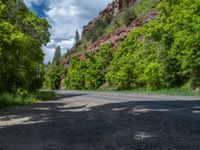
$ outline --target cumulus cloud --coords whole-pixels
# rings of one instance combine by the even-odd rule
[[[62,53],[65,53],[68,49],[72,47],[74,43],[74,39],[75,31],[78,30],[80,34],[82,31],[82,27],[87,24],[87,22],[94,18],[102,10],[108,5],[108,3],[112,2],[112,0],[100,0],[96,1],[92,0],[24,0],[28,7],[29,7],[34,11],[40,16],[41,15],[39,11],[38,10],[37,12],[38,8],[43,9],[42,11],[45,15],[44,16],[49,22],[52,27],[50,31],[51,33],[51,41],[45,48],[44,46],[44,51],[46,55],[45,62],[47,62],[53,58],[53,55],[56,47],[59,45],[61,46]],[[38,7],[37,10],[33,8]]]

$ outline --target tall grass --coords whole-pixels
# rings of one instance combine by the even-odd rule
[[[39,101],[49,100],[50,99],[54,97],[55,95],[55,93],[50,91],[41,92],[28,94],[14,94],[4,93],[0,93],[0,109],[3,108],[9,107],[12,106],[19,106],[30,105],[35,103]]]

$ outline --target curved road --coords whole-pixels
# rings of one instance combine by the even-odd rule
[[[52,100],[35,104],[31,106],[19,107],[14,107],[5,112],[0,114],[0,150],[199,150],[200,146],[200,97],[194,97],[160,96],[154,96],[136,95],[121,93],[95,92],[63,91],[57,91],[57,96]]]

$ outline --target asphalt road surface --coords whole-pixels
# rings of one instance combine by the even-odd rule
[[[198,97],[155,96],[135,95],[120,93],[96,92],[63,91],[57,91],[57,96],[53,100],[39,103],[30,106],[9,108],[7,111],[0,114],[0,150],[200,150],[200,98]]]

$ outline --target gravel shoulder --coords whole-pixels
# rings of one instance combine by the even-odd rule
[[[31,106],[9,108],[7,111],[0,114],[0,150],[86,150],[180,150],[199,150],[200,144],[200,97],[159,96],[151,95],[137,95],[122,93],[96,92],[64,91],[56,91],[57,95],[55,99],[51,101],[40,102]]]

